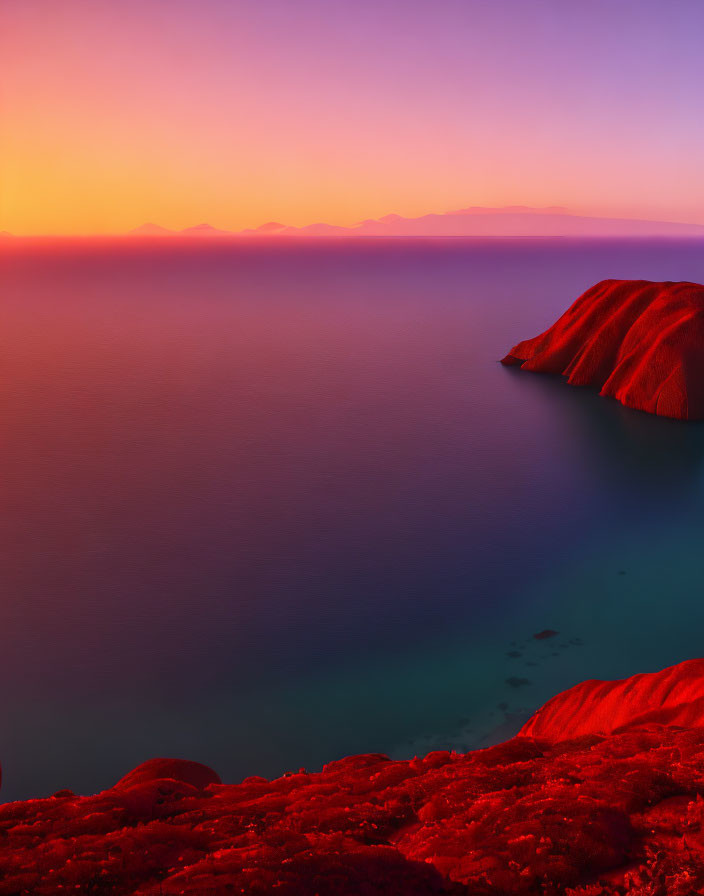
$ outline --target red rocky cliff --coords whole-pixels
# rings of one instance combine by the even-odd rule
[[[564,375],[570,384],[597,388],[601,395],[612,397],[629,407],[664,416],[685,420],[704,419],[704,286],[688,282],[665,282],[605,280],[588,289],[544,334],[517,344],[501,362],[507,365],[519,365],[523,370]]]

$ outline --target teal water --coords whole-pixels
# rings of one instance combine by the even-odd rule
[[[0,742],[4,800],[69,788],[85,793],[106,787],[138,762],[155,755],[183,756],[209,763],[229,782],[253,774],[272,776],[356,752],[380,751],[401,757],[444,747],[470,749],[507,737],[550,695],[584,678],[624,676],[703,654],[704,426],[652,418],[553,379],[502,367],[497,361],[515,342],[544,330],[583,290],[604,277],[704,280],[704,245],[690,241],[380,241],[299,245],[62,245],[7,242],[0,251],[0,500],[0,666],[5,692]],[[559,633],[542,641],[532,636],[547,628]]]

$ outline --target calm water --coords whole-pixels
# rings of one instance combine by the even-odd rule
[[[503,368],[496,362],[517,340],[538,334],[593,281],[609,276],[704,280],[704,244],[694,243],[526,241],[395,241],[295,246],[56,247],[8,243],[0,251],[0,528],[0,667],[4,698],[0,739],[4,800],[51,792],[65,786],[85,793],[108,786],[132,766],[153,755],[180,755],[209,763],[231,782],[250,774],[275,775],[363,750],[407,756],[441,747],[472,748],[512,734],[525,715],[554,693],[586,677],[621,676],[704,654],[704,427],[651,418],[555,380]],[[548,627],[560,635],[538,642],[531,635]]]

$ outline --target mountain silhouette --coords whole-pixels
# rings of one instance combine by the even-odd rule
[[[204,236],[215,236],[228,235],[234,232],[216,228],[206,223],[202,223],[194,226],[182,229],[179,233],[183,235]]]
[[[553,206],[540,208],[523,206],[485,207],[473,206],[439,214],[428,214],[411,218],[392,213],[376,219],[370,218],[348,227],[319,222],[299,227],[285,225],[275,221],[239,231],[222,230],[203,223],[177,231],[171,231],[153,224],[146,224],[130,232],[135,235],[174,234],[185,236],[227,236],[267,238],[272,236],[319,237],[404,237],[583,237],[587,238],[610,237],[704,237],[704,225],[666,221],[588,216],[573,214],[565,207]]]
[[[148,222],[137,227],[130,231],[131,234],[140,235],[164,235],[173,234],[175,231],[163,227],[154,223]]]

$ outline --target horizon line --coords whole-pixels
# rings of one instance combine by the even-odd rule
[[[581,222],[587,225],[635,225],[637,229],[652,227],[685,232],[673,235],[704,235],[704,223],[633,217],[586,214],[571,211],[568,207],[555,205],[545,206],[510,205],[506,206],[471,206],[441,213],[430,212],[416,217],[406,217],[391,212],[377,219],[368,218],[351,225],[336,225],[320,221],[300,226],[284,224],[271,220],[255,227],[248,227],[237,230],[217,227],[205,222],[180,228],[170,228],[148,221],[127,230],[112,231],[59,233],[54,232],[23,234],[0,229],[0,238],[27,239],[111,239],[121,238],[142,239],[230,239],[311,238],[406,237],[473,238],[563,236],[585,236],[590,234],[570,233],[540,233],[540,220]],[[534,232],[491,232],[491,226],[484,232],[434,232],[431,227],[424,231],[422,222],[432,222],[440,226],[449,222],[498,222],[507,218],[520,219],[522,223],[535,222]],[[636,236],[648,233],[603,233],[604,236]],[[395,232],[402,227],[422,229],[413,232]]]

